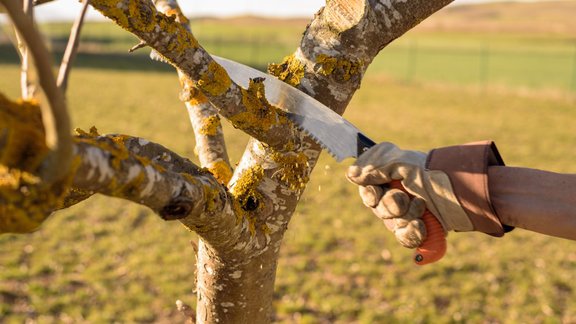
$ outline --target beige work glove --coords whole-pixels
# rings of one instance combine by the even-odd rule
[[[473,231],[473,225],[455,196],[448,176],[442,171],[425,170],[426,154],[421,152],[401,150],[392,143],[385,142],[377,145],[361,155],[355,163],[348,170],[346,176],[353,183],[359,185],[359,192],[363,202],[367,207],[371,208],[375,215],[382,219],[403,246],[410,248],[415,248],[421,245],[426,236],[426,230],[421,217],[426,208],[439,220],[445,231]],[[393,180],[400,180],[405,189],[415,197],[411,198],[403,191],[396,189],[390,189],[383,186]]]

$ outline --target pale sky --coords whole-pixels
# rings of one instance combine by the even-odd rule
[[[185,13],[188,17],[203,16],[217,16],[222,17],[238,15],[254,15],[280,17],[312,17],[315,12],[325,4],[325,0],[207,0],[180,0],[179,3]],[[72,20],[80,9],[80,3],[76,0],[58,0],[51,3],[39,6],[36,11],[38,19],[44,21],[50,20],[54,21],[65,20]],[[461,4],[477,2],[486,2],[490,0],[455,0],[453,4]],[[101,15],[91,8],[88,15],[89,19],[102,19]]]

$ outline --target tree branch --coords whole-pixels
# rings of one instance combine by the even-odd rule
[[[63,178],[69,170],[72,149],[70,131],[70,121],[68,115],[63,93],[57,88],[49,58],[51,57],[37,29],[30,17],[26,16],[20,7],[19,1],[15,0],[1,0],[0,2],[4,5],[18,31],[23,38],[32,57],[35,64],[39,79],[39,83],[49,103],[42,105],[42,119],[46,133],[46,137],[45,141],[52,152],[47,158],[45,162],[45,167],[42,172],[42,177],[46,183],[50,183],[55,182]]]
[[[96,192],[133,201],[146,206],[150,208],[165,220],[182,219],[188,217],[194,219],[203,217],[204,214],[221,213],[227,203],[227,196],[224,189],[214,179],[209,173],[203,171],[188,161],[186,166],[188,173],[169,171],[156,162],[172,157],[174,153],[168,154],[166,149],[161,150],[165,153],[157,157],[155,162],[141,155],[133,153],[134,151],[143,152],[148,145],[160,146],[141,139],[121,135],[103,136],[96,136],[84,134],[75,139],[75,158],[80,161],[71,186],[85,191]]]
[[[296,133],[294,127],[283,112],[266,101],[263,85],[255,79],[249,89],[244,89],[233,82],[223,68],[215,62],[212,58],[198,43],[192,34],[172,17],[168,17],[158,12],[150,2],[145,0],[92,0],[93,6],[103,14],[134,34],[163,56],[170,63],[184,73],[218,110],[220,114],[231,121],[234,126],[257,138],[278,150],[292,150],[299,137],[285,135]]]
[[[20,78],[21,84],[21,94],[23,99],[29,100],[35,96],[36,86],[35,82],[33,80],[33,72],[30,67],[31,67],[31,59],[29,54],[28,49],[22,37],[15,26],[15,30],[16,40],[15,45],[18,50],[19,56],[20,54],[21,64]],[[23,3],[23,10],[26,15],[33,19],[34,9],[31,0],[24,0]]]
[[[196,147],[195,151],[198,155],[201,166],[208,168],[222,184],[227,184],[232,176],[232,168],[228,156],[222,129],[220,118],[216,109],[198,89],[194,87],[194,81],[189,78],[179,70],[177,70],[182,89],[180,99],[185,102],[193,129],[196,141]],[[173,0],[155,0],[154,2],[157,9],[165,15],[175,17],[176,21],[182,25],[187,31],[191,32],[188,19],[182,13],[177,1]]]
[[[249,213],[251,207],[249,199],[252,175],[248,174],[245,180],[245,195],[242,200],[231,194],[208,172],[160,145],[138,138],[122,135],[99,136],[95,129],[88,133],[80,131],[73,144],[74,164],[62,181],[50,184],[37,177],[41,164],[48,149],[43,139],[45,135],[43,131],[40,108],[32,104],[12,102],[0,95],[0,186],[0,232],[31,232],[53,211],[68,206],[88,197],[94,192],[129,200],[149,207],[164,219],[178,219],[188,228],[195,231],[210,247],[229,255],[257,255],[265,251],[269,237],[265,231],[256,230],[256,223]],[[72,199],[64,199],[72,187]]]
[[[62,93],[66,93],[68,82],[69,75],[72,65],[72,63],[76,55],[78,48],[80,36],[81,31],[90,0],[84,0],[84,2],[80,12],[72,27],[70,35],[60,67],[57,80],[57,86],[61,89]]]

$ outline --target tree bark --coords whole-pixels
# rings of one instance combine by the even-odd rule
[[[285,231],[321,152],[320,146],[293,126],[281,110],[266,101],[264,84],[252,79],[250,88],[244,89],[232,82],[224,69],[214,62],[186,27],[178,12],[170,12],[175,2],[171,0],[155,1],[156,7],[148,0],[90,0],[94,7],[148,44],[179,71],[196,136],[204,146],[199,153],[203,165],[209,166],[220,160],[231,171],[218,124],[207,122],[216,115],[213,106],[224,117],[253,137],[231,179],[214,167],[212,172],[220,181],[167,150],[140,140],[124,137],[84,135],[75,148],[80,160],[73,184],[88,193],[96,191],[129,199],[148,206],[165,218],[180,218],[184,225],[198,233],[202,240],[199,249],[197,267],[197,286],[198,290],[197,321],[201,323],[265,323],[271,321],[274,282],[279,251]],[[331,0],[320,10],[306,29],[299,47],[281,63],[269,65],[271,74],[317,99],[341,115],[357,89],[368,66],[381,49],[433,13],[448,4],[452,0],[352,0]],[[161,194],[151,195],[151,187]],[[189,168],[184,172],[179,166]]]
[[[268,322],[272,313],[272,294],[279,247],[291,217],[321,150],[317,144],[297,131],[287,122],[276,123],[270,127],[269,118],[259,118],[258,113],[247,102],[258,102],[267,109],[265,113],[279,119],[278,110],[261,101],[265,89],[259,89],[257,84],[247,90],[236,86],[189,34],[186,38],[190,46],[178,47],[177,51],[168,50],[166,44],[183,44],[176,39],[164,34],[151,34],[140,28],[138,22],[124,13],[110,13],[112,7],[95,2],[95,7],[145,41],[194,82],[196,87],[207,97],[223,116],[231,120],[234,125],[260,140],[251,140],[231,183],[230,190],[235,199],[233,208],[238,218],[248,219],[248,229],[256,239],[248,242],[238,240],[231,253],[229,245],[213,246],[202,246],[198,262],[198,322]],[[364,72],[376,54],[390,42],[451,1],[358,1],[331,1],[318,13],[305,32],[299,48],[281,64],[271,65],[270,73],[314,97],[341,114],[359,86]],[[246,112],[255,117],[238,119]],[[116,8],[129,8],[134,2],[124,6],[116,4]],[[259,299],[249,298],[256,295],[264,297]],[[230,295],[239,300],[230,301]],[[158,17],[152,12],[149,17]]]

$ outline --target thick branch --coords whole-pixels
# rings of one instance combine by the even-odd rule
[[[178,69],[194,82],[194,86],[202,92],[219,110],[220,114],[231,121],[234,126],[259,139],[278,150],[290,150],[293,146],[294,136],[286,136],[294,131],[292,124],[281,110],[269,104],[265,99],[263,86],[255,81],[252,89],[243,89],[232,81],[225,70],[213,60],[211,56],[200,46],[194,36],[172,17],[168,17],[158,12],[151,2],[144,0],[93,0],[92,3],[95,8],[138,37],[163,56],[167,61]]]
[[[409,3],[401,0],[380,2],[333,0],[312,21],[302,38],[300,46],[293,55],[288,57],[280,64],[270,66],[270,72],[286,82],[309,94],[341,114],[359,86],[366,68],[382,47],[401,35],[431,14],[451,2],[446,0],[434,1],[413,1]],[[264,173],[255,190],[275,202],[274,213],[261,213],[261,222],[272,223],[282,234],[288,223],[300,197],[304,187],[321,151],[320,147],[308,137],[293,153],[278,152],[271,148],[256,141],[252,141],[238,168],[249,168],[254,165],[261,165]],[[236,184],[231,187],[231,193],[236,192]]]
[[[217,110],[199,90],[194,87],[194,82],[178,69],[178,75],[182,88],[180,99],[185,102],[193,129],[196,141],[196,147],[195,151],[198,155],[201,166],[208,168],[218,179],[222,184],[227,184],[232,176],[232,168],[228,156],[219,115]],[[154,0],[157,10],[168,16],[173,16],[187,31],[191,31],[188,19],[182,13],[177,1],[173,0]]]
[[[63,93],[57,87],[50,62],[50,54],[45,45],[36,27],[30,17],[26,16],[20,7],[19,1],[15,0],[0,0],[5,7],[18,31],[23,38],[34,61],[38,75],[40,85],[48,100],[48,104],[42,105],[42,118],[46,134],[46,140],[47,146],[54,152],[45,162],[46,165],[42,173],[43,179],[49,183],[62,179],[69,170],[71,154],[71,149],[70,122]]]
[[[195,219],[207,213],[221,213],[225,206],[227,197],[224,189],[214,179],[211,175],[188,163],[188,173],[170,171],[164,168],[160,164],[127,149],[128,143],[133,151],[144,151],[151,143],[141,139],[124,136],[95,136],[83,135],[76,138],[74,147],[75,157],[79,164],[73,179],[72,186],[84,191],[96,192],[133,201],[148,207],[167,220],[189,217]],[[155,161],[170,159],[171,155],[162,154]]]

